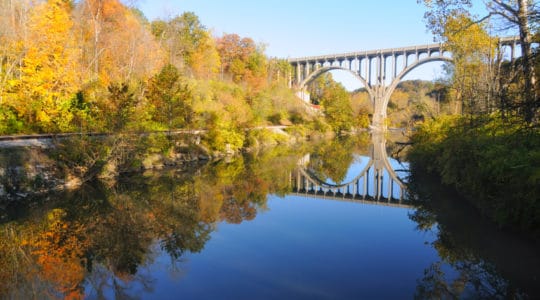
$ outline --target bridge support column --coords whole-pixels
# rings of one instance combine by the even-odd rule
[[[371,126],[373,130],[378,131],[384,131],[387,129],[386,120],[387,116],[386,111],[385,99],[387,95],[385,93],[385,87],[381,85],[374,88],[372,102],[374,107]]]
[[[296,76],[297,78],[296,81],[298,85],[302,80],[301,67],[300,63],[297,63],[296,68]]]
[[[377,107],[377,105],[376,104],[374,111],[372,119],[372,129],[376,130],[377,131],[384,131],[387,129],[386,120],[387,116],[385,111]]]
[[[297,97],[298,97],[307,103],[311,103],[310,98],[310,94],[306,88],[302,88],[296,93]]]
[[[290,71],[289,71],[287,75],[288,77],[288,87],[291,89],[293,86],[292,82],[293,84],[292,75]]]

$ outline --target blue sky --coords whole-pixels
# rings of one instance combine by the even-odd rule
[[[157,18],[168,19],[189,10],[198,15],[202,23],[216,35],[227,33],[236,33],[240,35],[253,38],[256,42],[265,44],[267,56],[284,58],[398,47],[432,43],[434,38],[427,32],[423,18],[425,7],[413,0],[260,0],[138,0],[137,5],[150,20]],[[407,79],[424,79],[431,80],[441,76],[440,64],[433,63],[425,65],[408,75]],[[338,72],[333,75],[350,89],[356,88],[361,85],[343,72]]]

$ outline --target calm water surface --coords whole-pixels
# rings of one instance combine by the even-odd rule
[[[166,170],[125,179],[116,184],[90,184],[79,191],[27,207],[20,208],[2,226],[3,243],[0,298],[51,298],[69,296],[97,299],[397,299],[422,298],[537,298],[539,259],[534,247],[479,221],[473,211],[455,201],[451,193],[436,188],[418,189],[418,182],[408,183],[416,188],[405,192],[407,165],[387,156],[395,150],[393,143],[381,137],[364,137],[336,141],[304,149],[274,149],[258,155],[242,157],[207,165],[192,171]],[[431,204],[434,198],[441,204]]]

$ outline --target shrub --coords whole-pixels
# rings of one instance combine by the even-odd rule
[[[439,175],[443,183],[454,187],[484,214],[500,226],[517,228],[526,231],[531,231],[540,234],[540,205],[538,195],[540,195],[540,138],[540,130],[524,127],[515,122],[510,122],[495,115],[488,118],[456,117],[444,117],[424,123],[412,137],[413,147],[408,154],[412,172],[425,171]]]

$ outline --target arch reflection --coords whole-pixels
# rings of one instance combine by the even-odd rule
[[[400,177],[391,162],[386,150],[386,140],[385,135],[374,131],[371,135],[371,144],[369,148],[369,152],[367,156],[361,157],[368,162],[361,165],[360,171],[353,178],[341,183],[328,182],[328,180],[323,179],[310,169],[311,155],[307,154],[298,161],[297,168],[291,173],[291,180],[292,192],[296,194],[302,194],[314,197],[335,200],[345,200],[409,208],[412,208],[406,196],[406,188],[404,176]]]

